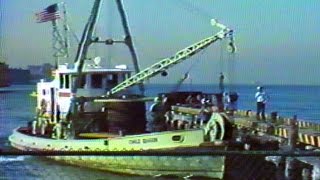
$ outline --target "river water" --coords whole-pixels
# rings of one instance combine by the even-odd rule
[[[98,179],[150,179],[150,177],[129,176],[99,171],[91,169],[77,167],[63,164],[40,157],[30,156],[0,156],[0,179]],[[301,119],[312,121],[320,121],[320,86],[266,86],[266,90],[270,97],[267,107],[267,112],[277,111],[280,116],[290,117],[296,115]],[[0,89],[0,149],[10,150],[10,145],[8,142],[8,137],[11,133],[13,129],[19,126],[23,126],[33,118],[34,114],[36,99],[28,95],[35,89],[35,85],[14,85],[10,87]],[[254,86],[244,85],[232,87],[240,94],[238,105],[239,109],[249,110],[250,109],[255,110],[255,104],[254,95],[256,90]],[[174,86],[166,85],[147,85],[146,90],[146,95],[155,95],[160,92],[166,92],[171,90]],[[186,85],[181,87],[184,90],[199,90],[207,92],[217,92],[219,87],[211,85]]]

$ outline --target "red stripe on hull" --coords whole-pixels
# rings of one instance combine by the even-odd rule
[[[62,97],[70,97],[71,95],[71,93],[65,92],[59,92],[59,96]]]

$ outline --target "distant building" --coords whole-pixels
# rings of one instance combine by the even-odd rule
[[[8,75],[8,65],[3,62],[0,62],[0,87],[6,87],[10,85]]]
[[[9,68],[9,80],[11,84],[29,84],[30,82],[30,71],[26,69],[16,68]]]
[[[36,82],[40,79],[50,79],[51,77],[51,73],[53,69],[53,65],[49,64],[50,63],[46,63],[42,65],[29,65],[28,68],[29,72],[30,70],[31,77],[31,81]]]

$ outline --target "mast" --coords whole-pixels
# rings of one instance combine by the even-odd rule
[[[66,57],[68,52],[67,48],[64,43],[64,41],[60,32],[58,28],[58,21],[56,20],[52,20],[52,47],[54,51],[53,57],[54,57],[56,62],[55,62],[58,66],[61,57]]]
[[[93,41],[93,35],[96,24],[99,14],[102,2],[102,0],[95,0],[93,7],[92,6],[91,14],[86,25],[81,38],[78,48],[75,60],[75,67],[77,71],[77,75],[71,89],[71,94],[72,92],[73,97],[69,111],[75,111],[75,101],[77,89],[78,88],[80,84],[80,80],[82,75],[82,71],[86,57],[89,47]]]
[[[126,14],[123,5],[122,0],[116,0],[116,3],[120,14],[122,25],[124,29],[125,36],[124,43],[128,46],[133,62],[133,63],[136,73],[140,73],[140,69],[138,59],[135,48],[133,43],[132,38],[129,27]],[[139,88],[142,94],[144,94],[144,86],[142,81],[139,85]]]
[[[48,9],[54,5],[55,8],[57,8],[53,10],[59,13],[56,15],[54,15],[58,17],[52,19],[51,21],[52,23],[52,47],[54,51],[53,54],[54,59],[55,57],[55,62],[56,66],[58,66],[60,62],[60,58],[65,58],[69,57],[69,40],[67,36],[67,32],[69,29],[66,23],[66,10],[65,3],[61,2],[61,3],[54,4],[45,8]],[[59,23],[58,19],[62,18],[61,17],[61,13],[60,9],[62,5],[63,21],[63,31],[61,32],[59,27]],[[42,21],[45,22],[47,21]]]
[[[77,71],[78,75],[78,77],[81,76],[84,63],[89,47],[93,41],[92,40],[94,31],[100,10],[101,6],[102,0],[95,0],[89,19],[86,25],[80,41],[76,56],[75,61],[74,60],[76,66],[75,67]],[[74,93],[76,93],[76,90],[78,86],[78,84],[74,84],[77,86],[73,86],[72,91]]]

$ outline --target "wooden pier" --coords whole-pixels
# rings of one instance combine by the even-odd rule
[[[299,120],[295,115],[291,118],[284,118],[279,116],[274,112],[266,116],[267,117],[264,121],[256,119],[256,113],[249,110],[247,111],[238,111],[234,114],[233,121],[234,125],[239,129],[246,129],[250,131],[256,131],[256,133],[265,136],[273,136],[279,138],[280,147],[280,151],[289,152],[320,152],[320,124],[303,120]],[[272,162],[278,166],[279,171],[284,171],[284,175],[286,179],[311,179],[315,180],[320,179],[320,157],[290,157],[270,156],[265,159]],[[281,163],[283,166],[279,167]]]
[[[246,128],[271,135],[287,139],[289,135],[290,123],[294,118],[284,118],[279,116],[274,113],[272,113],[276,115],[274,116],[267,114],[265,121],[257,120],[256,117],[256,113],[249,110],[247,111],[240,111],[235,112],[234,118],[234,123],[237,127],[242,128]],[[320,123],[311,122],[303,120],[296,119],[296,124],[298,128],[298,143],[303,143],[301,144],[313,146],[320,149]]]

